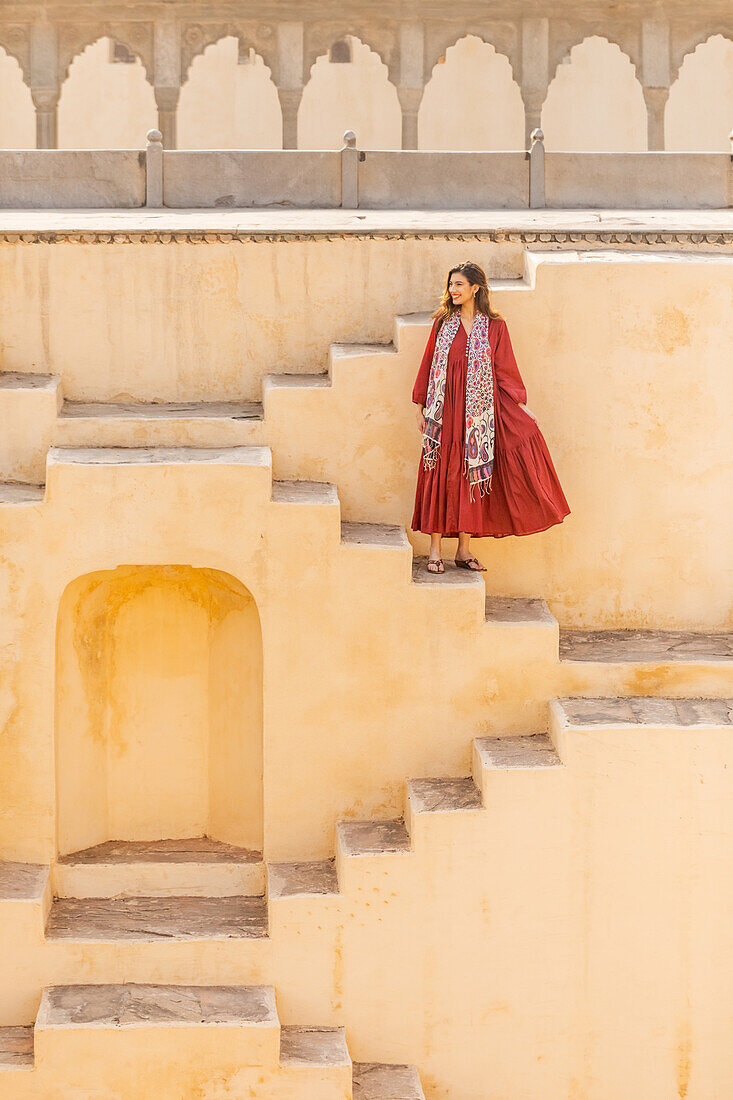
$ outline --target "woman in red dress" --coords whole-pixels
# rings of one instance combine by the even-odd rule
[[[412,528],[432,536],[427,570],[442,574],[441,539],[458,537],[456,566],[484,572],[484,567],[470,552],[470,536],[499,537],[537,533],[563,521],[570,511],[537,421],[526,405],[527,394],[519,372],[504,319],[491,308],[485,272],[477,265],[468,261],[451,269],[416,379],[412,399],[418,406],[418,422],[423,439]]]

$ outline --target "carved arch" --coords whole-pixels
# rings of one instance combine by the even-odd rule
[[[494,48],[497,53],[506,58],[509,63],[513,79],[517,85],[521,87],[521,35],[519,26],[514,23],[473,23],[461,25],[460,29],[450,25],[446,27],[442,24],[428,27],[426,35],[425,68],[425,84],[429,81],[440,58],[451,48],[468,36],[474,36]]]
[[[94,44],[101,38],[108,37],[127,47],[130,51],[142,64],[147,81],[153,85],[154,71],[153,48],[153,31],[152,24],[131,22],[127,23],[106,22],[90,24],[67,24],[59,26],[58,35],[59,61],[59,84],[63,85],[69,75],[71,65],[89,46]]]
[[[30,69],[30,26],[23,24],[0,24],[0,46],[6,53],[17,61],[20,67],[23,82],[29,87],[31,82]]]
[[[549,75],[548,88],[556,76],[558,68],[571,53],[573,49],[591,37],[598,37],[615,46],[626,56],[633,66],[636,78],[641,85],[641,64],[640,27],[629,24],[584,23],[583,25],[561,23],[556,25],[551,25],[551,36],[549,54]]]
[[[185,84],[189,77],[192,62],[210,46],[227,37],[236,37],[243,48],[251,48],[261,57],[275,80],[277,72],[277,39],[276,24],[259,21],[236,21],[232,22],[208,23],[201,22],[184,24],[181,33],[181,84]]]
[[[327,54],[334,42],[347,36],[354,36],[378,55],[387,68],[389,81],[396,85],[399,78],[399,46],[396,26],[386,21],[382,23],[354,23],[350,21],[331,21],[319,22],[306,26],[304,46],[304,82],[308,83],[313,66],[320,57]]]
[[[689,29],[683,34],[678,30],[673,28],[671,58],[671,84],[678,79],[681,67],[686,57],[694,52],[711,38],[719,35],[733,42],[733,22],[722,23]]]

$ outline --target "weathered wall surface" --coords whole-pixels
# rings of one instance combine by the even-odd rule
[[[733,266],[727,257],[550,253],[529,255],[526,280],[496,285],[495,301],[507,319],[518,360],[573,512],[561,527],[528,539],[487,540],[477,546],[490,571],[490,590],[502,594],[546,597],[563,624],[592,627],[724,629],[731,622],[727,459],[731,446],[725,394],[733,337],[720,322],[732,306]],[[156,401],[261,399],[265,375],[325,371],[331,341],[387,342],[394,333],[394,315],[434,305],[450,263],[466,256],[448,241],[148,246],[22,245],[2,250],[9,290],[0,306],[5,340],[2,368],[60,374],[67,399]],[[333,386],[265,390],[265,420],[240,423],[235,441],[271,444],[276,477],[325,479],[338,485],[346,520],[410,524],[419,445],[409,393],[429,329],[426,317],[398,326],[398,354],[364,346],[331,358]],[[141,445],[147,441],[194,442],[189,434],[151,435],[155,427],[107,425],[100,413],[95,436],[67,419],[41,429],[35,465],[41,472],[48,433],[59,443]],[[515,273],[519,255],[513,246],[480,245],[471,251],[493,276]],[[28,405],[23,414],[27,447],[36,446],[36,426]],[[219,434],[196,437],[202,445],[228,442]],[[26,293],[34,304],[30,312],[21,305]]]

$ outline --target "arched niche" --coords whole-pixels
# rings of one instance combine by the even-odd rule
[[[378,54],[355,36],[347,36],[352,52],[352,64],[335,63],[329,60],[329,53],[320,56],[312,66],[310,77],[304,89],[298,116],[298,147],[302,149],[337,149],[343,147],[343,133],[350,128],[356,132],[358,148],[399,149],[402,143],[402,114],[396,90],[389,80],[388,69]]]
[[[58,613],[56,649],[56,777],[59,856],[111,840],[143,841],[205,836],[255,850],[262,850],[262,648],[259,616],[253,597],[237,579],[219,571],[182,565],[124,566],[79,577],[64,590]]]
[[[730,152],[729,136],[733,125],[733,41],[719,34],[712,36],[685,57],[676,80],[672,86],[665,113],[665,147],[669,150]]]
[[[36,147],[36,133],[35,112],[29,88],[24,82],[20,65],[16,59],[0,47],[0,149],[32,149]]]
[[[519,150],[524,148],[524,108],[520,90],[514,79],[509,59],[475,35],[467,35],[445,51],[444,57],[435,67],[424,92],[418,117],[418,144],[421,149],[450,150]]]
[[[143,65],[139,58],[129,61],[129,50],[114,51],[114,40],[102,36],[76,56],[70,66],[68,75],[62,86],[58,109],[58,147],[70,149],[141,149],[145,147],[147,131],[158,126],[158,116],[153,89],[147,79]]]
[[[555,151],[644,151],[647,147],[647,114],[642,89],[631,61],[619,46],[599,36],[590,36],[573,48],[558,68],[548,90],[541,116],[546,148]]]
[[[262,57],[236,36],[228,35],[207,46],[193,59],[180,95],[178,110],[177,144],[179,149],[279,149],[282,145],[282,123],[280,101],[270,71]]]

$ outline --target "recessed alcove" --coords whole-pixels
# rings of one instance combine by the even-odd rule
[[[262,849],[262,649],[259,616],[253,597],[239,581],[224,572],[184,565],[123,566],[79,577],[66,587],[58,612],[56,652],[56,758],[58,849],[60,856],[108,841],[148,841],[205,836],[253,850]]]

